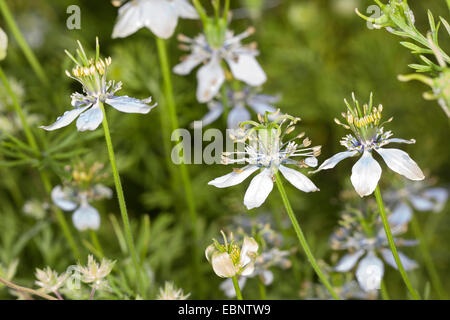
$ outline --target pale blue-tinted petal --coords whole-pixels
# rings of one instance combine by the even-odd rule
[[[233,56],[230,58],[226,58],[227,62],[230,67],[232,73],[235,78],[244,82],[252,86],[260,86],[265,82],[267,78],[265,73],[253,55],[249,54],[238,54],[237,56]]]
[[[434,203],[429,199],[421,195],[411,195],[410,194],[409,199],[416,210],[421,211],[431,211],[434,207]]]
[[[310,172],[314,173],[322,170],[331,169],[335,167],[339,162],[347,158],[355,156],[360,152],[357,151],[344,151],[346,152],[341,152],[336,154],[322,163],[317,170]]]
[[[64,127],[68,125],[72,122],[83,112],[88,109],[92,105],[86,105],[86,106],[67,111],[61,116],[57,118],[56,122],[51,125],[47,126],[40,126],[40,128],[50,131],[58,129]]]
[[[60,208],[65,211],[70,211],[75,210],[75,208],[79,205],[76,203],[70,198],[68,190],[64,190],[60,185],[56,185],[58,186],[54,187],[51,193],[51,197],[53,202]]]
[[[77,229],[81,231],[89,229],[97,230],[100,225],[100,216],[97,210],[88,204],[86,203],[80,206],[74,213],[72,216],[72,220],[74,225]]]
[[[246,166],[239,170],[235,170],[228,174],[217,178],[207,183],[210,185],[212,185],[219,188],[223,188],[236,185],[242,182],[243,181],[254,172],[259,169],[257,166],[253,165],[248,165],[250,166]]]
[[[186,0],[173,0],[173,4],[178,15],[180,17],[188,19],[195,19],[199,18],[199,16],[195,8]]]
[[[209,101],[216,96],[223,83],[225,79],[225,75],[223,70],[221,66],[219,57],[215,56],[210,60],[210,62],[203,66],[198,70],[197,75],[198,84],[196,93],[197,99],[200,103],[205,103]]]
[[[80,115],[76,123],[76,124],[78,131],[84,131],[89,130],[91,131],[97,129],[100,124],[102,123],[103,119],[103,113],[99,105],[98,101],[92,108],[86,111]]]
[[[224,293],[228,298],[232,298],[236,297],[236,292],[234,287],[233,282],[231,278],[228,278],[219,285],[219,287]],[[241,290],[244,288],[247,278],[247,277],[240,276],[238,280],[238,283]]]
[[[318,164],[318,159],[315,157],[309,157],[304,160],[304,161],[307,166],[312,167],[316,167]]]
[[[403,265],[404,269],[407,271],[414,269],[418,267],[418,264],[413,260],[409,258],[401,252],[399,250],[398,253],[400,260]],[[381,252],[382,255],[384,260],[391,266],[396,269],[398,269],[396,262],[392,253],[389,249],[382,249]]]
[[[251,116],[248,110],[244,107],[240,106],[236,106],[229,112],[227,120],[227,127],[230,129],[238,129],[241,122],[247,121],[251,119]]]
[[[137,99],[132,97],[124,96],[113,96],[113,97],[106,99],[105,102],[117,110],[126,113],[136,113],[145,114],[147,113],[156,106],[156,104],[152,105],[148,105],[151,98],[144,100]]]
[[[194,68],[206,59],[206,56],[203,54],[194,52],[193,53],[185,57],[183,61],[173,67],[173,72],[180,75],[186,75],[190,73]]]
[[[319,191],[319,190],[311,180],[301,173],[299,171],[280,165],[279,170],[286,179],[293,185],[298,189],[305,192],[312,192]]]
[[[422,180],[425,178],[423,173],[416,163],[411,159],[407,153],[399,149],[389,148],[390,149],[379,148],[375,150],[382,156],[382,157],[390,169],[412,180]]]
[[[438,212],[441,211],[444,207],[447,201],[448,197],[448,190],[444,188],[436,187],[437,188],[432,188],[428,189],[423,192],[423,195],[435,201],[435,205],[433,209],[434,212]]]
[[[387,140],[386,139],[386,144],[391,143],[397,143],[414,144],[416,141],[413,139],[408,140],[404,139],[396,138],[392,138]]]
[[[403,225],[407,223],[411,220],[413,213],[411,207],[407,204],[403,202],[400,202],[394,209],[388,219],[390,224],[395,227],[395,226],[399,226]]]
[[[213,100],[208,103],[208,108],[209,110],[201,120],[202,124],[202,126],[206,126],[210,124],[216,120],[222,115],[223,111],[223,107],[221,103]]]
[[[251,98],[248,101],[248,105],[258,114],[260,114],[264,116],[266,112],[272,113],[276,111],[276,108],[265,102],[264,101],[263,99],[259,99],[255,98],[258,96],[256,96]]]
[[[119,14],[115,25],[112,34],[112,38],[123,38],[128,36],[134,33],[142,27],[144,26],[144,22],[141,18],[141,13],[143,6],[143,2],[135,1],[130,1],[122,6],[119,10]]]
[[[260,277],[264,285],[268,286],[269,285],[273,282],[274,277],[273,273],[269,270],[264,270],[260,273]]]
[[[260,206],[263,204],[273,188],[273,182],[271,174],[271,170],[266,168],[260,173],[253,178],[245,194],[244,199],[244,204],[249,210]]]
[[[369,195],[373,193],[376,187],[381,176],[382,169],[381,168],[377,161],[375,161],[369,151],[364,151],[363,155],[355,164],[352,169],[351,181],[354,187],[357,192],[361,197]]]
[[[149,1],[143,1],[143,8],[141,12],[141,18],[145,26],[151,30],[154,34],[160,38],[166,39],[172,36],[174,32],[177,25],[178,19],[178,15],[176,10],[170,1],[164,0],[153,0]]]
[[[370,291],[375,290],[380,288],[381,281],[383,277],[384,273],[384,267],[383,262],[373,253],[371,252],[359,262],[358,267],[356,271],[356,276],[359,284],[361,288],[365,291]]]
[[[347,272],[351,270],[356,264],[359,259],[365,252],[365,250],[359,250],[355,252],[347,254],[342,257],[334,268],[336,272]]]

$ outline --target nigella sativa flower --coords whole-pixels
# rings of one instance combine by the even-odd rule
[[[299,190],[306,192],[320,191],[310,179],[298,171],[290,168],[285,165],[295,165],[299,167],[315,167],[317,163],[317,157],[320,153],[321,146],[310,147],[312,141],[305,137],[299,145],[296,141],[303,138],[304,132],[290,140],[283,142],[285,136],[295,130],[295,124],[301,119],[283,114],[270,123],[267,112],[263,120],[259,115],[260,124],[253,121],[243,122],[242,126],[249,125],[253,127],[244,130],[241,141],[249,140],[245,145],[245,151],[227,152],[223,153],[222,159],[224,164],[237,163],[249,163],[241,169],[235,169],[230,173],[212,180],[208,184],[221,188],[233,186],[242,182],[253,173],[260,169],[260,173],[253,178],[244,196],[244,203],[248,209],[256,208],[263,204],[273,188],[274,175],[279,170],[284,177]],[[305,157],[306,159],[294,162],[293,157]],[[281,130],[286,123],[285,130]],[[238,158],[234,159],[237,154]]]
[[[235,36],[232,31],[226,30],[222,39],[218,41],[216,37],[201,34],[193,39],[180,34],[177,39],[185,44],[179,46],[183,49],[191,51],[191,53],[183,58],[181,63],[175,66],[173,70],[176,74],[183,75],[189,74],[198,64],[205,64],[200,67],[197,73],[197,78],[198,84],[196,94],[198,102],[204,103],[213,99],[219,91],[225,80],[225,72],[222,65],[222,60],[226,61],[232,73],[235,78],[242,81],[251,86],[260,86],[267,80],[266,75],[261,67],[255,58],[259,53],[254,44],[246,45],[241,45],[241,40],[249,36],[254,33],[255,28],[249,28],[244,32]]]
[[[253,89],[247,86],[243,90],[237,91],[231,90],[227,90],[227,94],[228,104],[232,107],[228,114],[227,121],[227,125],[229,129],[238,129],[240,123],[251,119],[251,115],[247,108],[247,106],[254,110],[258,114],[273,113],[277,110],[272,105],[278,101],[280,97],[256,93]],[[208,103],[209,112],[201,119],[202,125],[205,126],[217,120],[225,110],[222,101],[214,99]],[[270,116],[269,119],[273,120],[274,116]]]
[[[157,36],[164,39],[171,37],[174,32],[178,22],[178,18],[197,19],[198,15],[194,7],[190,4],[188,0],[131,0],[122,6],[119,10],[118,18],[112,34],[112,38],[124,38],[134,33],[143,27],[146,27],[150,30]]]
[[[383,123],[380,123],[382,110],[382,104],[377,107],[373,107],[371,93],[369,105],[365,104],[361,110],[359,103],[352,93],[352,97],[356,107],[352,108],[345,99],[348,111],[342,115],[346,120],[348,124],[343,124],[338,119],[334,119],[336,123],[352,131],[354,135],[348,134],[340,142],[348,151],[338,153],[323,162],[315,172],[327,169],[332,169],[342,160],[350,157],[361,156],[352,169],[351,181],[358,194],[362,197],[372,194],[377,186],[382,170],[380,165],[373,157],[374,150],[381,156],[389,168],[395,172],[400,174],[411,180],[415,181],[425,179],[422,171],[406,152],[395,148],[382,148],[389,143],[402,143],[411,144],[416,143],[414,139],[408,140],[390,137],[393,135],[391,131],[384,132]],[[392,121],[391,117],[387,122]]]
[[[62,185],[58,185],[51,191],[51,197],[54,203],[60,208],[65,211],[74,211],[72,218],[73,223],[76,228],[81,231],[89,229],[96,230],[100,227],[100,216],[98,211],[90,205],[90,202],[100,200],[104,198],[111,198],[112,194],[112,190],[102,184],[98,183],[99,179],[97,172],[102,168],[102,164],[95,164],[87,170],[82,163],[74,169],[72,173],[72,181]]]
[[[396,269],[397,265],[389,245],[381,219],[378,217],[370,233],[361,226],[360,217],[354,214],[343,215],[341,223],[341,227],[334,232],[330,239],[330,245],[333,250],[344,250],[349,251],[338,262],[334,269],[338,272],[347,272],[353,269],[357,264],[356,273],[356,277],[362,289],[366,291],[372,291],[380,288],[380,284],[384,274],[384,262]],[[396,213],[389,216],[389,223],[394,237],[406,232],[409,220],[405,220],[400,214]],[[414,269],[418,266],[416,262],[408,257],[403,253],[398,251],[399,257],[406,271]],[[398,238],[393,238],[397,247],[418,245],[416,240],[406,240]],[[378,257],[380,254],[383,260]]]
[[[61,116],[57,118],[56,122],[48,126],[39,127],[49,131],[58,129],[67,126],[78,117],[76,124],[78,131],[95,130],[102,123],[104,115],[100,104],[106,103],[119,111],[126,113],[136,113],[147,114],[156,104],[149,106],[152,97],[142,100],[126,96],[116,96],[115,93],[122,88],[122,82],[106,81],[107,70],[111,63],[111,58],[101,59],[99,56],[99,45],[97,37],[96,46],[96,58],[88,59],[84,50],[80,42],[78,42],[79,48],[77,52],[79,59],[74,58],[67,50],[66,54],[76,63],[76,67],[72,69],[72,74],[66,71],[67,76],[81,83],[84,94],[77,93],[71,94],[73,110],[67,111]]]

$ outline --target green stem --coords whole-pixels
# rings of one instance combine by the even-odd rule
[[[32,289],[20,286],[13,283],[5,279],[0,278],[0,283],[1,283],[10,288],[14,290],[42,297],[43,298],[49,300],[58,300],[58,299],[49,295],[44,293],[37,290]]]
[[[266,288],[261,278],[259,276],[259,288],[260,296],[260,300],[266,300]]]
[[[424,262],[428,273],[431,279],[432,284],[438,295],[441,300],[446,300],[447,296],[444,289],[443,289],[441,280],[435,266],[432,258],[430,254],[426,240],[420,228],[419,222],[418,222],[416,217],[413,215],[411,222],[412,229],[416,238],[419,240],[419,248],[423,257]]]
[[[42,67],[31,49],[23,36],[16,23],[5,1],[6,0],[0,0],[0,9],[10,30],[14,36],[16,40],[19,45],[32,68],[42,83],[47,86],[49,83],[48,79]]]
[[[96,249],[101,256],[102,257],[104,256],[103,252],[102,247],[98,239],[97,232],[93,230],[89,230],[90,236],[93,243]]]
[[[117,168],[115,156],[108,123],[103,103],[99,102],[99,104],[103,114],[103,121],[102,123],[110,161],[114,179],[117,194],[121,216],[123,221],[128,247],[129,248],[136,273],[137,286],[140,290],[143,297],[145,293],[142,292],[141,273],[137,255],[133,241],[133,238],[128,215],[123,190],[121,183],[119,174]]]
[[[172,131],[177,130],[179,126],[177,115],[172,83],[170,71],[170,65],[165,40],[157,37],[156,40],[161,70],[163,76],[164,86],[164,90],[166,106]],[[191,223],[191,227],[194,239],[194,243],[193,248],[194,252],[194,270],[198,280],[200,267],[199,264],[199,252],[198,250],[199,244],[198,217],[193,194],[191,182],[188,170],[183,160],[179,166],[180,173],[184,189],[185,197],[187,204]],[[202,281],[197,281],[201,286]]]
[[[383,300],[390,300],[390,299],[384,280],[382,280],[381,283],[381,295]]]
[[[232,279],[234,287],[236,294],[237,299],[239,300],[243,300],[243,299],[239,285],[238,281],[236,276],[233,276]]]
[[[390,228],[389,224],[384,207],[379,187],[378,184],[375,190],[375,195],[378,207],[385,231],[389,244],[400,273],[408,289],[412,296],[416,300],[420,300],[420,297],[413,287],[408,277],[401,261],[398,254],[392,234]]]
[[[318,265],[310,249],[306,239],[302,231],[293,211],[285,190],[280,177],[278,171],[275,175],[276,183],[284,204],[289,217],[297,235],[299,241],[311,265],[320,279],[323,284],[328,290],[334,299],[339,300],[338,296],[325,276]]]

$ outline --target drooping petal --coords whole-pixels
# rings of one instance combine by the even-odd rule
[[[389,148],[390,149],[379,148],[375,150],[382,156],[382,157],[389,168],[394,171],[412,180],[423,180],[425,177],[422,171],[415,162],[411,159],[407,153],[399,149]]]
[[[429,211],[433,209],[434,205],[434,203],[429,199],[421,195],[410,195],[409,199],[416,210],[423,211]]]
[[[252,86],[259,86],[263,84],[267,79],[265,72],[263,70],[253,55],[249,54],[240,54],[235,57],[227,58],[227,62],[230,67],[231,71],[236,79],[243,81],[248,84]]]
[[[134,33],[138,30],[144,26],[144,22],[141,18],[141,11],[143,8],[143,1],[130,1],[122,6],[119,10],[118,18],[113,30],[112,38],[123,38],[128,36]]]
[[[251,116],[249,111],[244,107],[240,106],[236,106],[229,112],[227,120],[227,127],[230,129],[238,129],[240,123],[251,119]]]
[[[211,262],[212,256],[216,250],[216,248],[214,244],[212,244],[208,246],[205,251],[205,256],[208,261]]]
[[[243,270],[241,271],[240,275],[245,276],[249,276],[253,274],[255,269],[255,261],[252,261],[246,265],[245,266]]]
[[[223,112],[223,105],[219,102],[213,100],[208,103],[208,108],[209,110],[201,120],[202,122],[202,126],[206,126],[210,124],[219,118]]]
[[[80,115],[76,123],[77,128],[80,132],[88,130],[92,131],[93,130],[97,129],[98,126],[102,123],[103,119],[103,112],[100,107],[99,102],[97,102],[93,107]]]
[[[372,194],[376,187],[381,176],[382,169],[376,160],[375,161],[369,151],[364,151],[363,155],[355,164],[352,169],[351,181],[354,187],[357,192],[361,197],[366,196]]]
[[[263,98],[256,98],[259,96],[264,96],[262,95],[257,95],[253,97],[252,97],[247,101],[249,106],[258,114],[260,114],[264,116],[266,112],[271,113],[275,112],[277,108],[275,108],[268,103],[267,104]],[[271,116],[269,116],[269,121],[274,119],[270,119]]]
[[[359,259],[365,252],[364,250],[359,250],[356,252],[347,254],[342,257],[337,264],[334,269],[338,272],[347,272],[351,270],[356,264]]]
[[[239,262],[241,266],[244,266],[251,262],[256,256],[259,247],[258,244],[254,238],[249,237],[245,237],[243,243],[240,253],[240,260]]]
[[[78,205],[77,203],[72,200],[68,194],[68,192],[63,189],[60,185],[56,185],[58,186],[54,187],[51,193],[51,197],[53,202],[60,208],[65,211],[70,211],[75,210],[75,209]]]
[[[262,281],[264,285],[268,286],[269,285],[273,282],[274,277],[273,273],[269,270],[263,270],[260,275]]]
[[[195,19],[199,18],[199,16],[195,8],[186,0],[173,0],[173,4],[179,17],[185,18],[188,19]]]
[[[331,169],[335,167],[339,162],[347,158],[355,156],[360,152],[357,151],[344,151],[346,152],[341,152],[336,154],[322,163],[317,170],[311,172],[311,173],[315,173],[322,170]]]
[[[57,118],[56,122],[51,125],[47,126],[41,126],[39,127],[48,131],[52,131],[66,126],[70,124],[72,122],[82,113],[90,107],[92,106],[90,105],[86,105],[86,106],[67,111],[61,116]]]
[[[74,213],[72,216],[72,220],[74,225],[77,229],[81,231],[89,229],[98,230],[100,223],[100,216],[97,210],[88,204],[86,203],[80,206]]]
[[[145,114],[147,113],[156,106],[156,104],[152,105],[147,105],[151,100],[151,98],[144,100],[137,99],[132,97],[124,96],[113,96],[113,97],[106,99],[105,102],[110,105],[117,110],[121,112],[128,113],[136,113]]]
[[[273,182],[271,174],[271,170],[266,168],[260,173],[253,178],[245,194],[244,199],[244,204],[250,211],[250,209],[258,207],[262,205],[270,193],[273,187]]]
[[[205,103],[211,100],[217,94],[223,83],[225,79],[224,71],[220,65],[220,59],[215,56],[210,60],[210,62],[203,66],[198,70],[197,75],[198,84],[196,93],[197,99],[200,103]]]
[[[371,252],[359,262],[358,267],[356,271],[356,276],[359,284],[361,288],[365,291],[370,291],[375,290],[380,288],[381,281],[383,277],[384,273],[384,267],[383,262],[373,253]]]
[[[210,185],[212,185],[219,188],[223,188],[236,185],[242,182],[243,181],[254,172],[259,169],[258,168],[258,167],[254,165],[249,165],[239,170],[235,170],[232,172],[226,175],[217,178],[207,183]]]
[[[149,1],[143,1],[141,13],[141,18],[143,21],[144,25],[148,28],[157,36],[164,39],[171,37],[174,32],[177,25],[178,19],[177,11],[170,1],[164,0],[153,0]]]
[[[424,196],[434,200],[435,201],[435,205],[433,209],[434,212],[438,212],[441,211],[444,207],[447,201],[448,197],[448,190],[444,188],[437,187],[435,188],[431,188],[424,191],[423,194]]]
[[[405,270],[408,271],[416,268],[418,265],[415,261],[409,258],[401,252],[399,250],[398,253],[401,263],[402,263]],[[398,270],[398,267],[391,250],[387,249],[382,249],[381,252],[383,258],[389,265]]]
[[[236,271],[232,260],[229,254],[225,252],[223,253],[217,252],[211,257],[211,262],[214,272],[220,277],[228,278],[236,275]]]
[[[186,75],[190,73],[195,67],[201,63],[207,58],[204,54],[194,52],[193,53],[185,57],[182,62],[181,62],[173,67],[173,72],[180,75]]]
[[[394,209],[389,217],[389,223],[395,227],[396,226],[401,226],[407,223],[411,220],[413,212],[409,205],[403,202],[400,202]]]
[[[319,191],[319,190],[311,180],[304,175],[298,171],[284,166],[280,165],[279,170],[286,179],[293,185],[298,189],[305,192],[312,192]]]

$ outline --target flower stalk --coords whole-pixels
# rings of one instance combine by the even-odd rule
[[[5,279],[0,278],[0,283],[1,283],[10,288],[14,290],[38,296],[48,300],[58,300],[58,299],[42,292],[28,288],[17,285]]]
[[[238,300],[243,300],[243,299],[240,289],[238,281],[236,276],[233,276],[232,278],[234,289],[235,287],[236,296]]]

